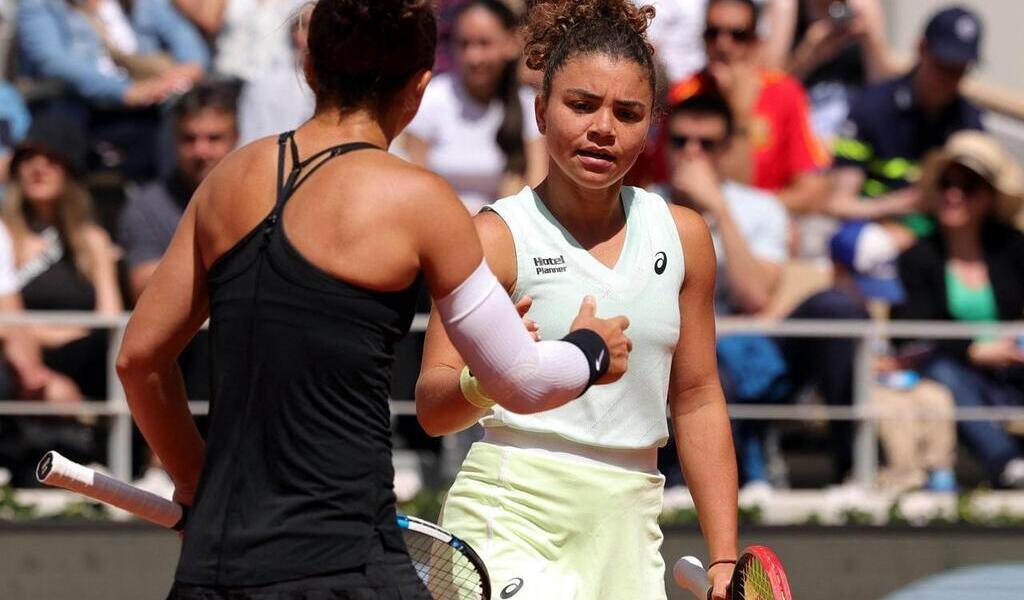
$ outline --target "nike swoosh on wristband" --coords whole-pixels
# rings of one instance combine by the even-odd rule
[[[595,362],[595,370],[600,370],[600,366],[606,350],[602,350]]]

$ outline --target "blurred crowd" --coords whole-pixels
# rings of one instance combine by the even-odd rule
[[[888,45],[882,0],[648,0],[658,12],[649,32],[659,60],[663,112],[627,181],[702,213],[711,228],[719,263],[716,309],[721,316],[827,319],[1005,322],[1024,320],[1024,176],[1016,160],[985,128],[984,113],[961,93],[961,83],[981,58],[984,23],[971,10],[951,6],[932,15],[919,35],[912,65],[903,65]],[[118,315],[138,298],[155,269],[194,190],[223,157],[239,145],[296,127],[313,114],[313,98],[302,73],[306,0],[0,0],[0,183],[0,311],[70,310]],[[391,150],[446,177],[470,212],[545,178],[548,156],[533,113],[539,76],[522,65],[521,18],[529,0],[436,0],[442,40],[435,73],[418,115]],[[989,336],[949,341],[894,339],[873,348],[875,383],[867,393],[884,418],[878,424],[885,458],[878,485],[897,490],[956,491],[957,444],[962,442],[990,486],[1024,488],[1024,443],[999,421],[950,421],[955,407],[1024,406],[1024,340],[1005,337],[995,326]],[[719,339],[718,358],[727,399],[738,404],[813,402],[846,408],[854,405],[857,340],[839,337],[775,338],[764,335],[726,335]],[[82,327],[4,327],[0,397],[63,403],[105,398],[108,334]],[[2,418],[0,422],[0,461],[22,485],[41,450],[55,447],[82,461],[102,458],[102,428],[85,419]],[[745,494],[765,494],[787,483],[774,424],[743,420],[734,428]],[[850,477],[854,427],[840,419],[821,429],[836,484]],[[207,398],[205,340],[200,336],[181,359],[191,397]],[[416,350],[413,346],[397,376],[395,397],[411,397]],[[682,481],[669,450],[662,467],[671,484]]]

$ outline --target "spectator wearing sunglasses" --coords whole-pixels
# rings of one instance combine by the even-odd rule
[[[771,299],[780,277],[782,264],[787,260],[788,216],[784,206],[771,194],[731,180],[725,175],[723,162],[735,137],[735,122],[727,101],[717,94],[700,94],[671,107],[667,124],[670,185],[662,196],[701,213],[709,223],[718,261],[716,308],[717,314],[755,314],[763,310]]]
[[[806,93],[798,81],[785,73],[763,69],[758,66],[760,44],[757,31],[759,7],[751,0],[710,0],[707,7],[704,40],[708,63],[706,68],[691,78],[675,85],[669,90],[669,103],[678,103],[700,93],[719,93],[727,100],[735,120],[736,134],[721,165],[734,180],[749,182],[755,187],[774,193],[789,210],[795,213],[818,212],[824,205],[826,180],[822,171],[830,162],[830,157],[815,136],[810,125]]]
[[[925,162],[920,185],[928,207],[937,222],[936,230],[901,255],[898,268],[907,293],[907,302],[894,310],[894,317],[903,319],[978,322],[1018,321],[1024,318],[1024,235],[1008,221],[1020,211],[1024,197],[1024,173],[994,138],[981,132],[969,131],[955,133],[944,147]],[[938,341],[923,360],[922,374],[949,387],[958,407],[1024,406],[1024,340],[1007,338],[995,326],[990,335],[968,340]],[[1024,488],[1024,449],[997,422],[967,421],[959,423],[959,435],[985,466],[994,485]]]
[[[921,186],[913,184],[920,174],[920,161],[931,150],[942,147],[954,132],[966,129],[982,129],[981,112],[960,94],[960,84],[964,76],[978,60],[982,36],[982,24],[976,15],[962,8],[949,8],[934,15],[928,23],[918,47],[917,65],[906,75],[864,89],[852,104],[848,119],[835,143],[835,161],[833,190],[827,211],[838,218],[886,221],[903,249],[910,246],[917,237],[926,236],[934,231],[934,221],[922,212],[924,200]]]
[[[724,162],[735,137],[735,122],[728,103],[721,95],[706,93],[689,98],[671,107],[666,124],[670,184],[658,195],[701,213],[708,223],[716,252],[717,264],[715,310],[718,315],[753,315],[762,311],[773,298],[779,282],[783,263],[788,259],[787,243],[789,220],[785,207],[770,193],[730,180],[724,173]],[[733,336],[721,339],[718,344],[719,370],[729,401],[738,401],[737,388],[732,382],[772,381],[774,376],[761,377],[767,372],[775,372],[782,359],[772,342],[763,336]],[[671,443],[659,453],[662,472],[666,474],[669,486],[681,483],[674,448]],[[759,396],[766,391],[760,387],[748,395]],[[745,479],[761,481],[765,478],[759,474]],[[740,355],[747,359],[742,361],[729,360]]]

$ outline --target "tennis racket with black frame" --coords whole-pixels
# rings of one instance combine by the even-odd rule
[[[441,527],[418,518],[404,515],[397,518],[416,572],[435,600],[489,600],[491,588],[486,567],[475,551],[465,542]],[[145,520],[169,529],[182,530],[188,511],[180,504],[141,489],[70,460],[54,451],[45,454],[37,466],[36,475],[40,483],[69,490],[91,499],[119,508]]]
[[[738,559],[728,589],[727,600],[792,600],[792,595],[785,571],[777,555],[768,546],[755,545],[745,548]],[[699,600],[710,600],[712,591],[710,579],[700,560],[692,556],[684,556],[677,561],[673,569],[674,580],[682,587],[689,590]]]

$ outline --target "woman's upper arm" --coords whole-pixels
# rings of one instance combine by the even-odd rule
[[[510,231],[502,219],[495,212],[483,211],[473,219],[489,267],[504,289],[510,293],[514,289],[517,270],[514,245]],[[463,361],[449,339],[440,321],[436,310],[432,310],[425,338],[422,364],[425,369],[440,365],[459,367]]]
[[[709,385],[719,385],[715,345],[716,339],[714,305],[713,301],[716,275],[716,260],[709,230],[704,220],[697,213],[679,206],[671,207],[678,229],[684,252],[685,271],[684,281],[679,294],[680,320],[680,333],[673,359],[669,396],[672,401],[679,394],[688,390]]]
[[[440,177],[421,169],[410,168],[396,183],[402,188],[400,192],[409,200],[409,209],[405,214],[407,226],[415,240],[420,266],[433,299],[443,298],[453,291],[474,272],[483,259],[483,252],[471,218],[452,187]]]
[[[173,362],[181,351],[208,317],[207,271],[201,256],[197,236],[197,217],[203,193],[202,187],[188,205],[169,246],[163,258],[139,299],[127,329],[121,351],[131,357],[166,364]]]

